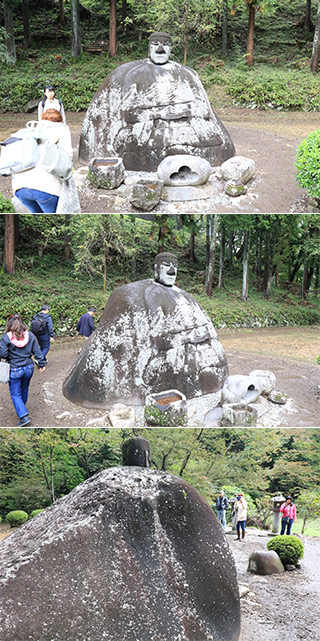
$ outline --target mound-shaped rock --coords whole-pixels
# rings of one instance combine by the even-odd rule
[[[198,492],[187,483],[167,473],[132,467],[105,470],[76,488],[72,492],[26,524],[2,542],[0,548],[0,580],[2,599],[0,610],[1,641],[15,641],[238,641],[240,631],[239,598],[234,562],[223,533],[213,512]]]

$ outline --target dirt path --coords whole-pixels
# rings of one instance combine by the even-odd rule
[[[248,195],[237,198],[224,197],[217,205],[217,211],[247,213],[278,213],[289,212],[293,205],[293,211],[297,211],[305,206],[304,199],[304,191],[298,187],[295,178],[295,164],[297,146],[302,139],[319,126],[319,114],[313,113],[262,111],[253,111],[243,108],[221,107],[216,111],[226,126],[234,142],[237,154],[253,158],[257,164],[256,176],[248,191]],[[104,190],[98,190],[98,194],[89,187],[81,191],[81,205],[83,213],[107,213],[119,210],[114,207],[115,197]],[[25,114],[6,113],[1,115],[0,132],[0,140],[4,140],[10,134],[19,128],[25,126],[25,122],[33,116]],[[76,160],[80,131],[85,112],[75,113],[68,112],[67,120],[71,130],[75,158]],[[177,205],[179,210],[198,211],[212,211],[212,199]],[[0,191],[7,197],[11,197],[11,179],[0,177]],[[75,166],[79,165],[75,159]]]
[[[320,639],[320,624],[318,615],[320,604],[320,585],[318,569],[320,550],[320,538],[302,537],[305,548],[304,558],[301,562],[301,569],[294,572],[286,572],[282,574],[263,577],[247,572],[248,560],[251,553],[258,550],[265,550],[269,538],[266,532],[247,529],[245,543],[234,541],[234,534],[228,534],[227,539],[232,549],[236,563],[239,583],[248,586],[250,592],[241,599],[241,616],[242,620],[240,641],[315,641]]]
[[[225,330],[219,332],[219,339],[225,348],[231,374],[248,374],[255,369],[268,369],[275,373],[277,380],[277,387],[289,397],[286,406],[270,405],[270,410],[258,421],[258,427],[320,427],[320,367],[315,360],[320,351],[319,327],[284,328]],[[74,405],[63,397],[61,387],[68,369],[77,357],[78,350],[82,345],[82,339],[76,337],[63,339],[57,339],[49,353],[49,364],[44,373],[35,372],[30,389],[28,407],[32,421],[30,427],[53,427],[110,426],[106,410],[87,409]],[[11,401],[7,386],[0,385],[0,427],[15,427],[18,423]],[[212,397],[204,397],[189,402],[194,406],[199,405],[205,412],[211,409]],[[188,421],[188,426],[193,427],[200,426],[199,412]],[[136,411],[135,425],[140,426],[141,409]]]

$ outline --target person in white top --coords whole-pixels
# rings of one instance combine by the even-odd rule
[[[242,492],[239,492],[236,498],[236,500],[234,505],[234,509],[236,513],[237,527],[237,539],[235,540],[240,540],[240,528],[242,531],[242,539],[246,538],[245,537],[245,528],[247,517],[247,503]]]
[[[55,109],[61,113],[63,123],[66,124],[66,118],[64,108],[61,100],[55,99],[55,93],[54,89],[51,85],[47,85],[44,90],[44,95],[43,99],[39,102],[38,109],[38,120],[40,121],[44,112],[49,109]]]
[[[46,141],[39,143],[39,150],[40,160],[35,167],[12,175],[12,187],[14,195],[20,200],[31,213],[55,213],[57,208],[59,198],[62,186],[62,181],[57,177],[47,171],[41,163],[41,158],[46,148]],[[59,142],[65,149],[71,158],[73,152],[72,148],[70,131],[68,126],[62,123],[62,116],[56,109],[49,109],[43,113],[41,123],[41,129],[45,129],[46,138],[53,143]]]

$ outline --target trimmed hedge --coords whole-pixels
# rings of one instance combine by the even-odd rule
[[[20,526],[27,521],[29,517],[27,513],[23,511],[15,510],[17,511],[12,511],[8,513],[6,517],[6,521],[10,524],[11,527],[18,527]]]
[[[291,535],[279,535],[270,540],[267,545],[267,549],[275,551],[278,555],[284,565],[290,564],[297,565],[300,559],[303,558],[304,552],[304,546],[298,537]]]
[[[44,511],[44,508],[40,509],[36,509],[31,512],[29,517],[30,519]]]

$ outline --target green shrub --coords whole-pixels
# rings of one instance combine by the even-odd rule
[[[304,546],[298,537],[291,535],[285,535],[281,536],[279,535],[270,540],[267,545],[268,550],[272,550],[276,552],[279,556],[281,560],[284,565],[289,564],[297,565],[300,559],[303,558],[304,552]]]
[[[31,512],[29,517],[30,519],[42,512],[44,511],[44,508],[40,508],[42,509],[36,509]]]
[[[10,199],[5,198],[1,192],[0,194],[0,213],[15,213],[15,210],[13,205]]]
[[[13,527],[18,527],[24,523],[28,520],[28,516],[27,512],[15,510],[17,511],[12,511],[8,513],[6,517],[6,521],[9,522],[10,526]]]
[[[306,189],[308,195],[311,197],[320,199],[320,128],[309,134],[300,144],[297,151],[297,160],[295,165],[297,168],[297,181],[300,186]]]

